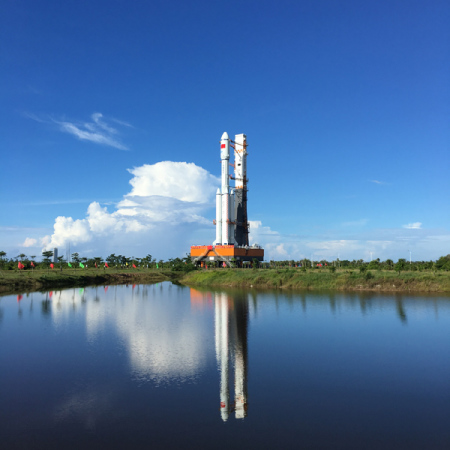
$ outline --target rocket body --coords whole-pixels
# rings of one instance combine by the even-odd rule
[[[230,142],[228,134],[224,132],[221,138],[221,182],[220,197],[221,195],[220,206],[216,193],[216,239],[215,244],[220,244],[224,245],[234,243],[234,232],[233,225],[231,224],[234,213],[230,208],[235,204],[231,197],[230,188],[229,162],[230,158]]]

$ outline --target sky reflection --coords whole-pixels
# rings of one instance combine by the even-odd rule
[[[0,417],[5,446],[16,442],[19,435],[22,447],[38,441],[41,448],[51,444],[67,446],[67,436],[77,436],[73,441],[74,448],[87,442],[95,435],[103,437],[99,444],[114,447],[137,436],[145,443],[160,446],[182,446],[189,435],[197,446],[218,435],[223,438],[217,448],[224,448],[239,440],[251,446],[295,446],[298,433],[307,437],[304,445],[328,447],[328,436],[343,447],[352,448],[356,429],[363,437],[358,446],[378,435],[379,443],[390,444],[389,436],[396,436],[397,442],[407,442],[410,448],[450,441],[443,433],[450,408],[450,297],[441,296],[384,295],[368,293],[302,293],[231,290],[210,291],[162,283],[153,285],[114,286],[33,293],[0,298],[0,383],[3,401],[0,405]],[[394,426],[399,415],[408,423],[401,430]]]

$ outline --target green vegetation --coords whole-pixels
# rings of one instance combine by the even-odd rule
[[[6,252],[0,252],[0,294],[79,286],[114,284],[143,283],[159,282],[169,280],[176,281],[189,271],[196,270],[189,257],[172,259],[157,262],[150,254],[143,258],[127,257],[113,254],[107,257],[105,261],[100,257],[88,258],[82,257],[77,253],[72,254],[70,263],[66,262],[62,256],[58,257],[58,262],[51,267],[51,258],[54,252],[48,251],[42,253],[42,261],[36,263],[34,254],[29,260],[24,253],[10,260],[5,258]],[[22,264],[23,268],[18,267]]]
[[[148,283],[166,281],[170,280],[175,282],[180,276],[178,273],[167,269],[158,270],[154,269],[138,269],[125,271],[117,269],[109,270],[97,269],[94,268],[90,269],[76,269],[50,270],[20,271],[16,270],[12,271],[4,271],[0,272],[0,294],[23,292],[60,288],[99,285],[125,284],[138,283]]]
[[[231,286],[288,289],[374,290],[385,291],[409,291],[450,292],[450,255],[444,256],[435,261],[422,261],[410,262],[400,258],[396,264],[390,259],[382,262],[378,259],[367,263],[362,260],[346,261],[312,261],[305,259],[298,261],[272,261],[264,263],[253,260],[252,270],[245,269],[227,268],[199,270],[193,265],[189,257],[157,261],[149,253],[145,258],[130,257],[112,254],[105,258],[99,257],[85,258],[76,253],[72,253],[70,264],[61,255],[51,269],[52,251],[42,252],[42,262],[36,262],[35,255],[27,257],[24,253],[7,260],[5,251],[0,251],[0,293],[90,285],[153,282],[167,280],[175,280],[188,285],[217,286]]]
[[[327,270],[302,270],[298,268],[287,268],[285,269],[260,269],[252,270],[230,269],[218,269],[197,271],[184,276],[180,281],[184,284],[195,286],[220,286],[288,289],[312,289],[347,290],[401,291],[450,292],[450,273],[446,271],[437,272],[429,271],[420,273],[416,272],[374,271],[369,270],[355,271],[343,269]]]

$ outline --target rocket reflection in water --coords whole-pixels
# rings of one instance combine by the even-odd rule
[[[217,293],[215,296],[215,338],[217,362],[219,366],[221,375],[220,382],[220,408],[222,420],[226,421],[234,408],[236,419],[241,419],[247,416],[247,345],[248,323],[248,303],[244,298],[242,301],[233,299],[224,293]],[[234,404],[230,404],[230,374],[229,363],[234,357],[234,392],[235,400]]]

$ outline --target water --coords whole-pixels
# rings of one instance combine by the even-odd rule
[[[246,291],[200,291],[166,283],[144,286],[114,286],[0,297],[0,448],[237,448],[450,449],[450,297],[366,294],[294,294]]]

